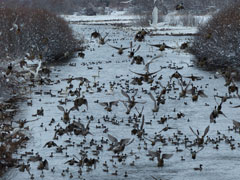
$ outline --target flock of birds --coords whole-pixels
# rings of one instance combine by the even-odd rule
[[[164,43],[153,44],[146,40],[149,33],[143,29],[130,38],[129,47],[123,47],[119,41],[109,38],[109,32],[104,35],[95,30],[91,35],[91,42],[85,51],[89,53],[94,53],[96,47],[100,49],[104,46],[109,46],[108,53],[112,53],[110,59],[128,53],[127,61],[123,59],[117,63],[124,63],[140,71],[125,70],[134,77],[130,79],[129,75],[125,76],[120,74],[115,76],[115,79],[108,79],[109,82],[101,81],[101,77],[104,70],[103,62],[97,61],[92,62],[86,59],[84,51],[78,53],[78,58],[81,63],[79,71],[91,71],[93,67],[97,67],[97,75],[79,76],[71,75],[62,79],[58,79],[58,75],[54,78],[50,69],[40,60],[34,70],[28,67],[27,61],[21,61],[22,74],[28,74],[31,80],[28,86],[41,102],[45,95],[47,99],[61,98],[57,101],[56,109],[57,113],[50,120],[44,116],[51,117],[51,112],[43,106],[31,115],[38,118],[33,120],[19,120],[12,123],[19,129],[18,133],[9,144],[16,142],[16,139],[23,138],[22,143],[27,141],[29,136],[23,135],[22,130],[32,129],[31,123],[37,124],[42,119],[38,127],[42,133],[39,137],[44,136],[44,132],[48,134],[44,139],[49,139],[42,145],[42,152],[51,152],[47,155],[39,153],[39,148],[20,153],[16,152],[17,160],[12,163],[21,172],[27,173],[30,179],[49,179],[49,176],[54,177],[60,172],[60,177],[70,179],[84,178],[85,175],[93,172],[98,168],[110,176],[132,177],[128,172],[129,166],[134,168],[140,159],[146,158],[154,162],[142,162],[148,165],[152,164],[158,168],[163,168],[175,154],[182,154],[178,162],[183,162],[188,158],[194,160],[198,158],[198,153],[204,151],[206,147],[212,146],[216,151],[223,142],[233,150],[240,147],[240,143],[232,137],[216,130],[217,136],[209,137],[208,133],[220,117],[228,118],[223,109],[226,103],[239,100],[238,88],[235,81],[236,72],[230,70],[222,71],[214,75],[214,79],[225,77],[226,94],[220,96],[217,92],[214,96],[216,103],[214,109],[208,102],[209,95],[205,92],[210,84],[200,85],[204,77],[192,74],[184,75],[180,72],[184,67],[171,62],[167,65],[162,64],[156,68],[157,61],[163,57],[163,52],[179,50],[184,51],[188,45],[187,41],[178,47],[171,47]],[[204,106],[213,109],[209,116],[209,123],[206,127],[197,129],[187,124],[192,117],[186,117],[184,109],[173,108],[172,113],[164,114],[171,111],[168,103],[180,103],[186,106],[197,106],[200,98],[201,102],[205,101]],[[233,120],[233,126],[226,127],[227,131],[240,133],[240,122]],[[148,62],[144,62],[145,57],[140,55],[142,46],[149,48]],[[183,131],[173,123],[181,120],[192,134]],[[51,165],[52,160],[59,157],[66,162],[62,165]],[[11,63],[6,70],[6,79],[15,71]],[[196,164],[191,171],[204,171],[204,164]],[[35,90],[42,85],[50,87],[49,91]],[[59,84],[66,87],[54,91],[50,88]],[[160,72],[167,69],[172,72],[169,77]],[[159,179],[156,175],[146,172],[150,179]],[[34,102],[29,98],[26,105],[34,107]],[[38,176],[34,174],[34,167],[41,172]],[[93,102],[92,96],[102,94]],[[122,173],[118,172],[121,166],[126,167]],[[77,68],[75,63],[70,63],[71,68]],[[0,111],[0,119],[5,118],[2,111]],[[239,108],[240,106],[232,104],[232,108]],[[166,113],[160,110],[167,106]],[[73,149],[77,150],[78,154],[72,154]],[[167,146],[171,147],[171,151],[166,151]],[[153,47],[157,47],[158,51],[153,51]],[[151,67],[155,67],[155,71],[151,72]],[[113,61],[105,61],[107,65]],[[83,116],[91,110],[91,114]],[[193,65],[186,64],[191,69]],[[160,51],[160,55],[153,54]],[[0,125],[7,127],[7,123]],[[58,169],[64,167],[63,171]],[[185,155],[185,151],[190,152]],[[99,179],[95,177],[91,179]]]

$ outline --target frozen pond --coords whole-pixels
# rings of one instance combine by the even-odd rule
[[[39,120],[24,124],[30,128],[29,135],[30,139],[26,148],[18,151],[18,157],[32,151],[34,155],[38,153],[43,159],[48,161],[49,170],[38,171],[39,161],[35,162],[30,161],[30,173],[36,179],[56,180],[67,179],[147,179],[182,180],[213,179],[222,180],[239,179],[239,168],[240,163],[239,146],[240,141],[239,133],[229,130],[233,125],[232,120],[238,120],[239,110],[231,107],[239,105],[239,98],[231,98],[222,104],[222,110],[226,116],[220,115],[216,119],[216,123],[210,123],[210,114],[221,101],[221,98],[213,98],[216,94],[224,96],[228,91],[223,78],[187,65],[191,64],[192,56],[179,49],[180,45],[192,37],[180,36],[146,36],[145,42],[133,42],[136,31],[108,26],[87,26],[74,24],[72,29],[83,34],[89,41],[89,46],[85,52],[85,58],[76,57],[67,62],[56,65],[51,65],[52,72],[50,76],[53,82],[49,85],[45,85],[34,88],[31,97],[33,106],[21,105],[22,110],[15,119]],[[66,133],[54,140],[55,131],[61,127],[65,129],[68,125],[61,120],[63,113],[57,107],[60,101],[67,101],[66,105],[60,105],[67,109],[73,107],[76,95],[71,96],[65,88],[69,85],[65,79],[72,76],[88,78],[91,87],[87,89],[83,84],[81,88],[80,96],[84,95],[88,102],[88,110],[84,104],[76,110],[70,112],[70,123],[78,120],[86,126],[91,116],[94,116],[89,125],[91,134],[85,136]],[[163,89],[158,82],[165,86],[170,81],[170,77],[177,70],[183,77],[187,84],[191,79],[184,77],[192,74],[201,77],[201,80],[191,82],[199,90],[203,90],[208,97],[199,97],[197,102],[193,102],[191,93],[184,98],[179,98],[181,87],[177,78],[172,78],[171,84],[176,84],[163,96],[166,104],[160,104],[159,111],[153,113],[154,102],[147,93],[151,92],[155,98]],[[131,64],[131,60],[128,56],[128,50],[124,50],[124,54],[118,55],[117,50],[107,45],[129,47],[131,40],[136,48],[141,45],[140,50],[135,54],[143,56],[145,63],[153,57],[162,55],[151,64],[148,71],[153,72],[161,70],[155,74],[154,81],[151,85],[143,81],[143,85],[131,85],[132,78],[139,76],[131,72],[144,73],[144,65]],[[109,144],[101,142],[108,139],[109,133],[119,140],[125,138],[135,139],[132,143],[126,146],[123,152],[127,157],[120,163],[118,158],[114,158],[114,151],[107,151]],[[121,89],[132,97],[138,88],[135,98],[139,102],[147,102],[143,104],[137,103],[128,116],[126,112],[126,108],[123,103],[119,101],[117,106],[112,105],[112,112],[107,112],[98,102],[107,102],[128,99],[121,93]],[[135,106],[140,112],[144,105],[145,123],[143,127],[145,133],[144,138],[140,139],[135,135],[130,134],[135,123],[141,125],[142,118],[133,121],[134,114],[138,115]],[[191,142],[197,139],[189,127],[191,126],[194,131],[198,129],[201,137],[209,124],[210,130],[204,139],[209,141],[202,147],[194,146],[185,148],[192,143],[185,143],[187,137]],[[65,162],[71,159],[81,159],[84,153],[89,158],[97,158],[96,168],[84,166],[80,168],[77,164],[71,165]],[[31,175],[27,171],[21,172],[17,169],[11,169],[2,179],[9,180],[30,179]],[[165,160],[163,167],[157,167],[157,158],[150,160],[149,151],[156,151],[160,148],[162,153],[173,154],[171,158]],[[97,29],[103,36],[107,33],[108,44],[99,45],[97,40],[90,38],[91,33]],[[164,43],[177,49],[167,49],[162,52],[148,44]],[[49,141],[53,141],[59,146],[63,147],[62,153],[56,153],[57,146],[48,148],[43,146]],[[157,132],[166,142],[157,142],[153,147],[148,139],[153,139]],[[44,116],[32,117],[42,106],[44,110]],[[72,80],[72,91],[79,87],[80,80]],[[196,151],[200,150],[197,154],[196,159],[192,159],[190,148]],[[169,117],[164,124],[158,123],[163,116]],[[25,164],[32,155],[21,156]],[[167,126],[174,128],[166,131],[160,131]],[[202,171],[193,169],[202,164]],[[179,118],[176,117],[181,111],[184,115]],[[103,146],[101,150],[96,151],[97,146]],[[114,84],[112,93],[110,89],[110,84]],[[181,152],[176,152],[176,147],[181,150]],[[118,175],[112,175],[116,170]],[[102,118],[107,115],[110,119]],[[52,96],[48,93],[51,89]],[[124,177],[126,172],[129,177]],[[106,160],[108,168],[104,164]],[[55,122],[50,123],[53,118]],[[50,171],[54,167],[54,172]],[[97,82],[94,84],[95,77]],[[218,149],[215,148],[218,143]],[[41,94],[35,92],[43,92]]]

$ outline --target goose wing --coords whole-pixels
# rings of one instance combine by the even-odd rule
[[[163,154],[162,157],[164,159],[169,159],[174,155],[172,154]]]
[[[116,138],[113,136],[109,134],[108,135],[109,140],[113,142],[115,144],[119,143],[118,142],[117,138]]]
[[[60,105],[57,106],[59,110],[64,112],[65,110],[63,106],[58,106]]]
[[[197,136],[197,138],[199,138],[198,134],[195,133],[191,127],[190,125],[189,127],[190,129],[195,136]]]

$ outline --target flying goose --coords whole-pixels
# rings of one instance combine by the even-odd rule
[[[137,135],[137,137],[141,139],[144,133],[144,129],[143,128],[145,120],[144,115],[142,116],[142,120],[140,128],[139,128],[138,124],[137,127],[132,130],[131,133],[131,134],[136,135]]]
[[[104,39],[108,36],[109,33],[105,33],[107,34],[103,37],[101,36],[99,36],[99,43],[100,45],[104,45],[108,40],[109,42],[109,39],[107,40]]]
[[[151,46],[159,48],[160,51],[164,51],[166,48],[173,49],[175,49],[171,47],[166,45],[167,44],[163,43],[161,44],[148,44]]]
[[[140,49],[141,45],[140,45],[135,49],[133,49],[132,40],[130,43],[130,49],[129,56],[127,57],[131,58],[134,57],[135,53]]]
[[[190,125],[189,127],[193,134],[197,137],[196,142],[199,146],[202,146],[204,142],[204,138],[207,134],[209,131],[210,126],[207,126],[205,129],[204,133],[200,138],[199,133],[198,129],[197,132],[197,133],[193,131],[193,130]]]
[[[65,110],[63,106],[57,105],[59,106],[57,106],[59,110],[63,112],[63,120],[66,124],[70,119],[69,115],[70,113],[70,112],[76,109],[75,106],[71,108],[68,110],[67,109]]]
[[[135,97],[138,91],[136,91],[134,95],[130,97],[127,93],[122,90],[121,91],[122,95],[128,98],[128,100],[126,101],[120,100],[124,105],[127,109],[126,115],[127,114],[129,114],[131,110],[137,103],[140,103],[143,104],[147,102],[139,102],[135,101]],[[126,104],[127,102],[128,104],[129,105]]]
[[[164,165],[164,159],[169,159],[174,155],[172,154],[162,154],[162,157],[161,155],[161,151],[151,151],[149,150],[148,152],[150,156],[154,157],[152,158],[157,157],[158,163],[158,167],[163,167]]]
[[[159,70],[151,73],[149,72],[144,73],[140,73],[134,72],[130,70],[130,72],[131,72],[138,75],[142,77],[144,82],[151,83],[153,82],[153,78],[151,76],[159,72],[160,71],[161,71],[161,69]]]
[[[121,55],[122,55],[124,50],[131,48],[129,47],[123,47],[122,45],[119,47],[118,47],[108,44],[109,46],[113,48],[118,50],[118,54]]]
[[[135,140],[133,138],[132,140],[129,138],[125,139],[121,139],[119,142],[117,138],[109,134],[108,135],[109,140],[113,143],[112,144],[108,150],[112,151],[116,154],[121,152],[124,151],[125,147],[130,144]]]
[[[109,112],[113,111],[112,110],[112,107],[113,105],[118,106],[118,101],[111,101],[109,102],[99,102],[100,106],[101,105],[106,107],[104,109]]]

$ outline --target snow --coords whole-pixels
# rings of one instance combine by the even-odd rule
[[[221,76],[215,78],[214,74],[187,65],[192,63],[193,56],[179,49],[178,45],[189,40],[191,36],[146,36],[146,42],[132,42],[137,47],[140,43],[141,47],[137,55],[143,56],[145,62],[158,55],[163,55],[150,65],[150,73],[159,70],[161,66],[166,68],[161,70],[155,78],[155,83],[162,74],[161,84],[166,85],[170,77],[179,66],[178,72],[185,76],[192,74],[203,77],[203,80],[191,82],[207,94],[209,98],[201,98],[196,102],[192,102],[190,94],[185,98],[173,100],[168,97],[178,97],[181,88],[177,80],[173,79],[178,89],[172,90],[165,95],[166,105],[161,105],[158,113],[152,114],[153,102],[144,90],[150,91],[151,85],[146,83],[141,86],[129,85],[129,89],[138,89],[137,101],[146,101],[144,107],[145,122],[152,120],[152,125],[145,124],[144,128],[148,138],[154,137],[154,133],[159,131],[168,125],[174,129],[161,133],[166,139],[173,138],[173,134],[180,130],[184,134],[179,136],[181,142],[185,135],[191,140],[196,140],[195,135],[190,131],[189,125],[195,130],[199,129],[201,136],[206,127],[210,125],[210,132],[206,135],[213,139],[224,135],[235,138],[235,150],[231,150],[230,146],[224,141],[219,142],[219,150],[212,149],[216,144],[209,143],[197,154],[197,158],[193,160],[189,151],[182,143],[178,147],[184,152],[176,152],[176,147],[169,140],[165,146],[159,142],[152,148],[150,141],[145,140],[148,145],[148,151],[144,149],[144,141],[140,141],[136,136],[131,135],[132,125],[126,126],[129,116],[125,114],[126,109],[120,101],[117,107],[113,106],[113,112],[106,112],[103,107],[94,101],[99,100],[100,102],[127,99],[121,93],[122,88],[127,88],[127,81],[136,76],[128,70],[143,72],[144,65],[131,64],[126,49],[123,55],[118,55],[116,50],[107,45],[99,45],[97,40],[90,38],[91,33],[97,30],[102,34],[108,33],[109,45],[128,47],[138,28],[118,28],[108,25],[93,25],[71,24],[74,31],[81,32],[89,42],[89,47],[85,52],[85,59],[76,56],[69,61],[51,65],[52,70],[51,79],[55,82],[51,85],[39,86],[33,89],[30,97],[33,101],[33,106],[21,105],[22,110],[15,119],[22,119],[33,120],[32,115],[36,113],[37,109],[44,108],[44,116],[38,116],[39,120],[27,123],[30,129],[29,134],[31,138],[26,149],[20,149],[17,156],[33,149],[34,153],[39,153],[43,158],[48,160],[49,170],[44,170],[44,179],[49,180],[55,179],[60,180],[69,179],[72,172],[73,179],[149,179],[153,176],[159,179],[186,180],[204,180],[210,179],[227,180],[239,178],[239,148],[236,144],[240,142],[239,134],[227,130],[228,126],[232,127],[232,119],[238,120],[239,112],[231,107],[239,104],[239,98],[233,98],[224,103],[222,111],[226,114],[227,118],[219,116],[216,124],[210,124],[209,115],[220,100],[213,97],[217,94],[224,95],[228,90],[224,85],[225,81]],[[64,163],[76,156],[80,158],[79,152],[85,148],[81,147],[69,147],[61,153],[55,153],[56,147],[44,148],[45,143],[53,139],[55,126],[59,123],[61,127],[66,127],[61,118],[63,114],[57,109],[58,101],[66,98],[70,100],[64,107],[70,109],[73,105],[74,97],[58,94],[59,89],[66,89],[67,83],[64,79],[70,76],[88,78],[93,87],[93,75],[97,74],[100,67],[99,86],[103,86],[101,92],[97,92],[97,88],[91,87],[92,93],[86,91],[85,87],[81,87],[88,101],[89,109],[84,106],[80,107],[80,111],[74,111],[70,113],[72,123],[74,115],[80,122],[86,125],[88,121],[87,117],[92,115],[94,119],[90,124],[90,132],[94,135],[89,135],[85,137],[65,134],[54,141],[59,145],[65,146],[69,143],[63,142],[71,138],[77,145],[85,139],[87,143],[82,146],[87,147],[92,138],[100,144],[101,138],[108,139],[107,134],[111,134],[119,139],[126,138],[134,138],[134,142],[125,148],[124,153],[128,154],[125,166],[114,158],[114,163],[110,162],[114,153],[107,150],[109,146],[104,144],[103,151],[100,150],[98,167],[88,172],[86,167],[81,168],[82,176],[78,178],[80,168],[76,165],[70,166]],[[157,160],[151,161],[146,155],[149,150],[158,150],[159,147],[165,153],[173,153],[173,157],[165,161],[165,165],[161,168],[157,167]],[[26,172],[21,172],[16,169],[11,169],[2,180],[30,179],[30,175]],[[179,111],[186,115],[179,119],[169,119],[165,125],[156,123],[163,115],[174,117]],[[155,44],[162,42],[177,49],[167,49],[161,53],[156,47],[151,48],[148,44]],[[31,166],[30,173],[34,175],[35,179],[40,179],[41,171],[37,170],[38,162],[30,162]],[[167,29],[163,32],[173,32],[178,33],[195,32],[196,28],[189,30],[182,27],[176,27],[176,29]],[[104,122],[103,115],[107,115],[111,118],[115,116],[120,125],[115,125],[110,122]],[[106,95],[110,82],[120,83],[114,87],[114,95]],[[57,97],[52,97],[48,95],[37,95],[33,92],[47,92],[51,91]],[[103,172],[103,164],[106,160],[109,166],[109,173]],[[110,131],[103,134],[104,128],[95,128],[104,124]],[[89,157],[96,158],[91,151],[97,147],[93,146],[88,151]],[[192,170],[202,164],[204,169],[200,172]],[[75,79],[72,83],[75,89],[80,84]],[[69,173],[65,172],[65,176],[61,175],[62,171],[67,169],[69,166]],[[57,121],[50,126],[49,123],[53,117]],[[118,169],[118,177],[110,175]],[[133,150],[140,159],[130,155]],[[136,104],[138,109],[142,109],[142,104]],[[123,177],[126,170],[128,174],[128,178]],[[135,166],[130,166],[131,161],[135,161]],[[132,108],[131,116],[137,112]],[[49,171],[55,166],[55,173]],[[70,63],[76,63],[76,66],[69,66]],[[72,17],[68,20],[75,20],[78,18]],[[153,92],[154,96],[161,88]],[[49,157],[52,151],[55,157]],[[181,156],[185,157],[185,161],[181,161]],[[23,157],[25,164],[28,157]],[[94,17],[99,20],[104,17]],[[115,162],[117,168],[112,167]],[[222,132],[218,136],[217,131]],[[198,146],[192,147],[197,150]],[[67,152],[69,157],[64,156]],[[188,82],[188,78],[183,78]],[[56,83],[58,79],[61,83]],[[124,122],[120,122],[123,118]]]

